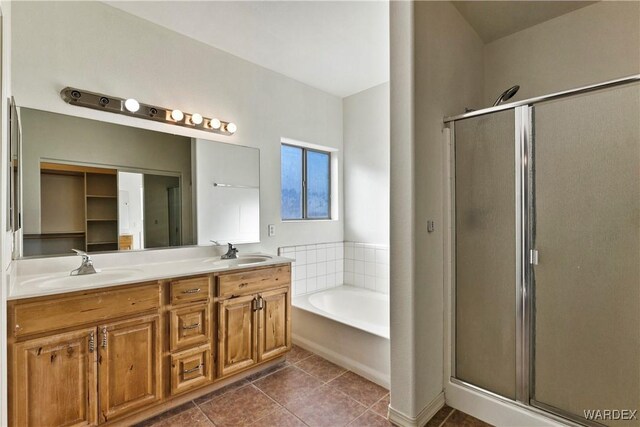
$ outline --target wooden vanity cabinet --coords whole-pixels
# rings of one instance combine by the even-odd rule
[[[245,272],[222,274],[217,277],[218,313],[218,377],[225,377],[246,369],[258,363],[278,357],[291,349],[291,306],[290,265],[273,267]]]
[[[11,426],[87,426],[121,424],[142,415],[149,416],[165,411],[175,398],[197,397],[199,392],[210,392],[215,383],[284,355],[291,347],[291,281],[289,264],[204,275],[12,301],[8,303],[10,419]]]
[[[12,366],[12,400],[14,405],[12,425],[19,426],[84,426],[97,424],[97,370],[95,344],[97,328],[83,328],[75,331],[56,334],[42,338],[37,338],[14,344],[14,358]]]
[[[162,396],[161,382],[162,374],[160,359],[161,353],[159,330],[159,315],[155,314],[103,325],[99,328],[100,336],[98,359],[100,410],[100,422],[104,422],[160,400]]]

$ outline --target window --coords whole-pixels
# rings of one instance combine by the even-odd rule
[[[318,219],[329,219],[331,210],[330,204],[331,196],[330,184],[331,176],[330,170],[331,166],[331,154],[323,151],[290,145],[282,144],[281,149],[281,215],[283,220]]]

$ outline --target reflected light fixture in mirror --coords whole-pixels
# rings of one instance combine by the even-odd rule
[[[113,113],[126,115],[148,120],[216,133],[230,136],[237,131],[237,126],[233,123],[222,121],[216,118],[207,118],[198,113],[189,113],[176,109],[172,109],[141,103],[135,99],[131,98],[126,99],[78,89],[66,86],[60,93],[63,100],[69,104]]]

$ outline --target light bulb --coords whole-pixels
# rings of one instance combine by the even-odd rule
[[[197,113],[193,113],[191,117],[191,122],[196,125],[198,125],[202,123],[203,121],[203,116]]]
[[[219,119],[215,118],[214,118],[212,119],[211,119],[209,124],[212,129],[220,129],[221,125],[221,121]]]
[[[126,99],[124,104],[126,109],[130,112],[134,113],[138,111],[140,107],[140,105],[138,101],[132,98],[128,98],[130,99]]]
[[[176,109],[171,112],[171,116],[175,121],[179,121],[183,120],[184,116],[183,112],[179,110]]]
[[[233,134],[237,131],[237,127],[235,123],[228,123],[226,126],[227,133],[228,132]]]

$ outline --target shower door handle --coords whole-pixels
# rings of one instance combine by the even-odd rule
[[[539,259],[539,255],[537,250],[533,249],[531,251],[530,249],[530,254],[529,261],[531,265],[538,265]]]

